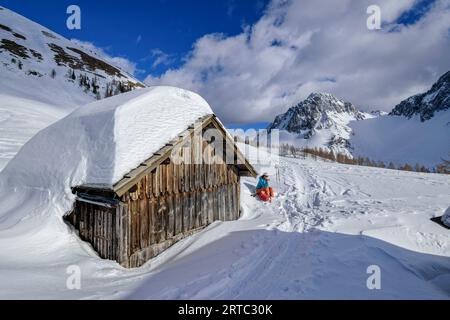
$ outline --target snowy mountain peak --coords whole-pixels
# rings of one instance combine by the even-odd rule
[[[427,92],[410,97],[403,101],[394,108],[390,114],[390,115],[403,116],[410,118],[416,115],[419,115],[422,122],[426,121],[434,117],[435,112],[447,110],[450,108],[450,70],[442,76],[439,79]]]
[[[343,100],[339,99],[331,94],[327,93],[311,93],[305,101],[308,104],[315,106],[317,106],[318,110],[327,111],[334,111],[340,113],[345,112],[353,115],[357,118],[363,118],[362,113],[352,104]]]
[[[305,101],[310,104],[315,105],[320,109],[324,111],[327,110],[331,110],[339,112],[351,112],[353,113],[357,111],[355,107],[350,103],[343,100],[337,98],[330,93],[320,92],[312,92]]]
[[[349,121],[362,120],[373,116],[360,112],[354,105],[338,98],[328,93],[311,93],[305,100],[290,108],[287,112],[276,117],[273,123],[269,125],[268,130],[277,129],[290,133],[283,135],[289,136],[288,140],[292,140],[292,135],[295,135],[295,140],[292,144],[322,147],[326,148],[350,155],[348,140],[350,138],[351,130],[348,126]],[[284,137],[283,140],[288,139]]]
[[[99,53],[88,50],[76,41],[71,41],[36,23],[12,11],[2,7],[0,11],[0,80],[2,84],[0,94],[25,98],[60,106],[75,107],[89,102],[144,86],[141,82],[114,64],[110,58]]]
[[[307,99],[292,107],[285,113],[276,117],[273,123],[269,125],[269,129],[276,129],[285,130],[292,133],[304,134],[305,138],[310,137],[315,131],[329,128],[339,126],[338,122],[345,118],[349,120],[360,120],[365,119],[366,115],[358,110],[353,104],[343,101],[328,93],[311,93]]]

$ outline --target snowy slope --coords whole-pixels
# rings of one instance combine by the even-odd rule
[[[0,171],[9,160],[16,154],[22,145],[40,130],[46,127],[69,113],[77,107],[104,97],[108,86],[109,94],[115,94],[142,86],[140,82],[124,71],[108,62],[106,57],[102,57],[100,53],[91,51],[74,42],[68,40],[46,28],[28,19],[5,8],[0,7],[0,156]],[[75,80],[71,79],[74,74]]]
[[[352,122],[350,125],[354,133],[351,138],[350,142],[353,149],[353,154],[357,156],[366,156],[377,161],[381,160],[387,163],[392,162],[397,165],[408,163],[412,165],[418,163],[426,166],[432,168],[441,163],[446,159],[450,159],[450,110],[436,112],[434,117],[424,122],[421,121],[419,116],[417,115],[409,119],[402,116],[384,116],[359,122]]]
[[[268,130],[276,129],[280,130],[280,137],[281,143],[288,143],[299,147],[322,148],[351,156],[350,146],[348,142],[351,134],[350,122],[372,118],[375,116],[361,112],[352,104],[339,99],[328,93],[312,93],[307,99],[292,107],[285,113],[280,115],[275,118],[274,122],[269,125]]]
[[[295,159],[281,158],[278,166],[280,180],[275,179],[276,167],[259,167],[274,176],[273,184],[281,193],[274,203],[268,206],[256,201],[250,194],[256,181],[247,177],[242,183],[242,196],[243,216],[239,221],[217,222],[201,232],[183,240],[139,269],[126,270],[114,262],[99,259],[91,247],[82,242],[62,220],[45,218],[47,214],[41,204],[47,193],[35,188],[20,205],[10,199],[21,194],[9,194],[9,202],[3,195],[0,205],[2,212],[34,211],[34,215],[11,227],[0,217],[0,298],[100,299],[111,298],[187,299],[212,298],[241,299],[300,299],[309,298],[394,299],[399,298],[450,299],[450,232],[428,219],[442,214],[449,204],[450,182],[447,176],[432,174],[414,173]],[[369,265],[379,265],[382,273],[382,290],[368,290],[366,286],[367,275],[366,270]],[[81,290],[68,290],[66,267],[76,265],[82,269]],[[55,202],[50,210],[62,210]]]
[[[265,206],[250,197],[252,179],[245,180],[243,193],[245,213],[241,221],[217,224],[189,243],[179,245],[180,254],[165,265],[157,267],[148,278],[129,298],[202,299],[397,299],[437,298],[447,300],[450,296],[450,233],[428,219],[443,212],[450,195],[450,182],[445,176],[410,173],[293,159],[282,158],[279,167],[281,179],[273,182],[281,194],[274,204]],[[382,273],[382,290],[367,290],[367,267],[371,265],[379,265]],[[276,168],[263,168],[274,176]]]
[[[0,80],[1,84],[0,93],[15,96],[72,109],[77,106],[85,104],[96,99],[96,91],[101,99],[105,96],[107,84],[120,83],[128,85],[130,90],[144,85],[122,70],[105,61],[104,57],[99,56],[97,52],[90,52],[76,43],[68,40],[46,28],[6,8],[1,8],[0,13]],[[86,85],[80,86],[80,76],[84,77]],[[75,79],[70,78],[74,72]],[[54,77],[51,76],[54,69]],[[94,82],[97,89],[94,90]]]

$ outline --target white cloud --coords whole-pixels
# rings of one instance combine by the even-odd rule
[[[137,64],[124,57],[114,57],[110,55],[102,48],[97,47],[91,42],[82,41],[77,39],[71,39],[76,45],[83,48],[91,53],[95,55],[99,58],[117,67],[133,76],[142,71],[137,68]]]
[[[159,66],[162,65],[167,66],[174,62],[176,57],[172,54],[168,54],[164,52],[158,48],[156,48],[151,51],[150,55],[143,59],[145,61],[149,59],[153,59],[152,69],[154,69]]]
[[[137,39],[136,40],[136,44],[139,44],[142,40],[142,35],[138,35]]]
[[[197,40],[183,65],[178,69],[169,70],[159,77],[148,76],[145,83],[176,85],[199,92],[208,100],[218,115],[226,122],[246,122],[269,121],[277,114],[285,111],[290,105],[298,102],[314,91],[330,92],[363,108],[389,110],[404,98],[423,90],[436,81],[437,77],[450,69],[449,49],[450,7],[449,0],[439,0],[426,16],[413,25],[397,27],[395,32],[388,32],[395,20],[405,11],[413,7],[414,0],[398,1],[378,0],[383,21],[383,30],[371,31],[366,28],[367,15],[366,9],[374,1],[348,0],[337,1],[315,0],[273,0],[259,21],[236,36],[229,37],[219,34],[207,35]]]

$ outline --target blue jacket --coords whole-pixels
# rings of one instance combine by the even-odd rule
[[[264,179],[261,177],[260,177],[257,185],[256,187],[257,191],[258,189],[267,188],[269,187],[268,181]]]

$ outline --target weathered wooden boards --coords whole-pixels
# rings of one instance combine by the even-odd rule
[[[161,165],[153,172],[147,175],[131,190],[122,197],[122,201],[127,204],[129,215],[129,229],[130,257],[129,266],[133,267],[139,265],[185,236],[208,225],[216,220],[228,221],[237,219],[239,215],[239,177],[237,171],[233,166],[221,165],[176,165],[172,163],[166,163]]]
[[[79,232],[80,238],[90,243],[94,249],[98,252],[99,256],[103,258],[115,260],[117,255],[118,241],[116,230],[116,222],[117,216],[115,208],[108,208],[84,202],[77,202],[73,213],[69,217],[68,219]]]

